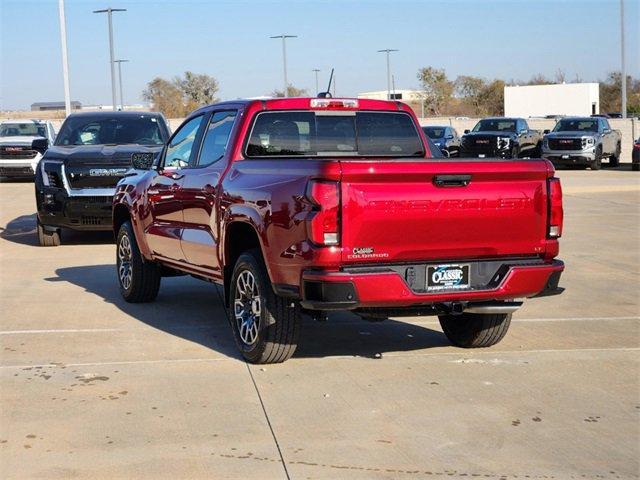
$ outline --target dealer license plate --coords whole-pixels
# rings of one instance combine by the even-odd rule
[[[462,265],[458,264],[448,264],[446,265],[428,266],[427,271],[427,291],[431,292],[447,290],[455,290],[469,288],[470,284],[469,265],[467,264]]]

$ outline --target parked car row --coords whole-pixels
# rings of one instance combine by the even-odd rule
[[[164,276],[189,275],[221,285],[237,347],[247,361],[258,363],[282,362],[296,350],[302,312],[322,320],[330,310],[348,310],[375,322],[391,316],[435,315],[452,343],[464,348],[493,346],[506,335],[512,315],[528,297],[560,294],[559,281],[565,265],[557,258],[563,222],[562,189],[551,165],[547,160],[427,160],[441,154],[420,127],[410,107],[390,101],[358,99],[294,98],[224,102],[197,109],[170,137],[164,119],[158,114],[117,112],[70,115],[36,169],[37,233],[41,246],[60,245],[62,228],[112,230],[116,239],[116,273],[122,298],[135,304],[155,300]],[[454,152],[455,130],[445,129],[432,139]],[[496,138],[512,138],[507,128]]]
[[[544,158],[559,166],[581,166],[597,170],[601,168],[603,160],[607,160],[609,165],[615,167],[619,165],[622,148],[621,134],[619,130],[612,129],[605,115],[593,115],[589,117],[564,117],[559,119],[552,130],[545,130],[542,134],[538,131],[530,128],[526,120],[522,118],[493,117],[480,120],[472,130],[465,130],[465,134],[460,138],[451,126],[423,126],[423,131],[446,156],[472,158]],[[637,142],[632,149],[632,170],[639,169],[637,158]]]

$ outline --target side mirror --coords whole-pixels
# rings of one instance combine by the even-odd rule
[[[548,129],[546,129],[542,132],[545,134],[549,134],[550,132],[550,130]]]
[[[447,135],[446,138],[448,140],[450,140],[454,138],[454,136],[452,135]]]
[[[466,134],[470,133],[470,130],[469,129],[465,129],[464,132]]]
[[[609,128],[604,128],[603,131],[604,134],[612,132],[611,131],[611,129]]]
[[[42,155],[48,148],[49,144],[48,139],[44,138],[38,138],[34,140],[33,139],[31,148],[41,153]]]
[[[142,153],[133,153],[131,159],[132,166],[134,169],[145,170],[150,170],[153,166],[155,158],[155,154],[148,152]]]

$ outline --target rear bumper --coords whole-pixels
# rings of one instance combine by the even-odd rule
[[[505,274],[497,284],[486,289],[474,289],[432,293],[420,293],[411,289],[403,277],[394,271],[364,273],[307,271],[302,274],[302,299],[301,304],[304,308],[319,310],[339,310],[378,307],[412,307],[454,302],[483,302],[495,300],[509,300],[527,297],[553,295],[561,293],[558,283],[565,264],[561,261],[555,260],[551,262],[532,265],[516,265],[508,267]]]

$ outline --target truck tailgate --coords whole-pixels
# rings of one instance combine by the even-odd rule
[[[547,226],[547,181],[549,170],[545,161],[417,161],[342,161],[341,202],[342,228],[341,237],[343,261],[349,263],[390,262],[468,259],[494,257],[539,255],[544,252]]]

